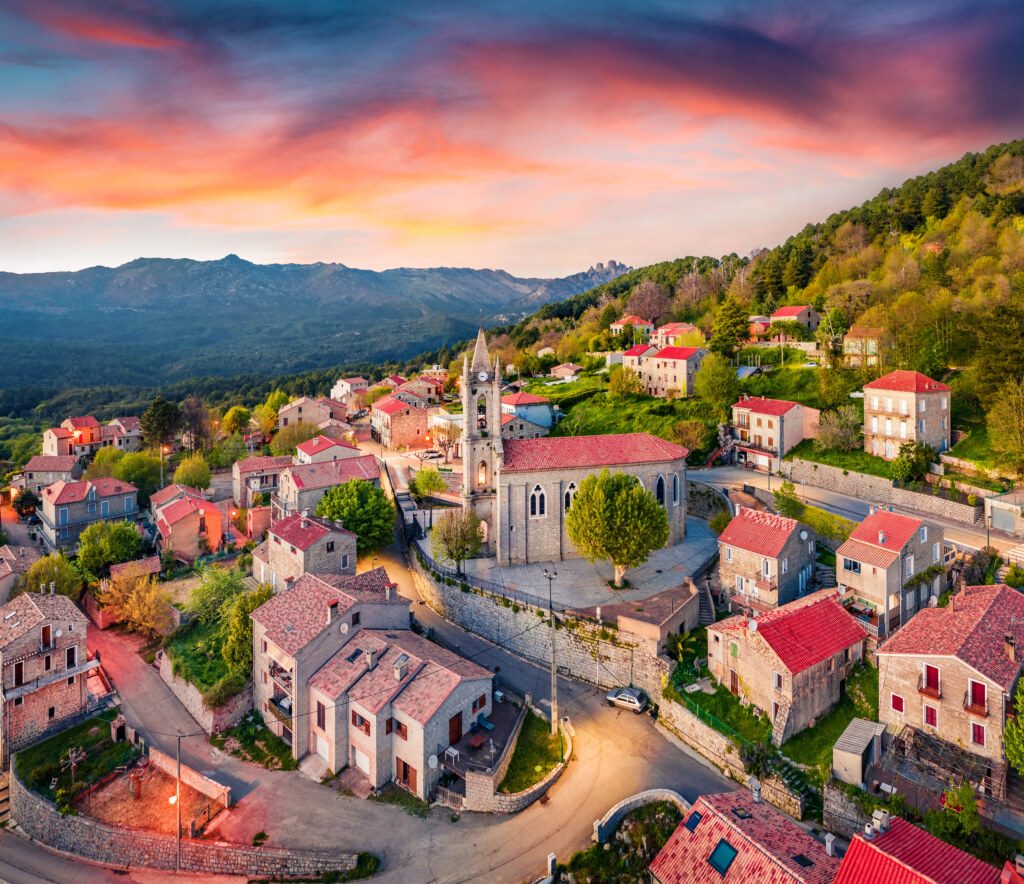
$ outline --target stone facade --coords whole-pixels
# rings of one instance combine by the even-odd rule
[[[226,808],[232,805],[231,788],[215,781],[184,763],[180,767],[180,776],[182,782]],[[172,777],[177,777],[179,770],[176,758],[161,751],[153,746],[149,746],[147,753],[151,764]]]
[[[161,651],[158,666],[160,676],[189,713],[206,732],[211,734],[219,732],[238,724],[249,710],[253,708],[253,693],[251,681],[241,693],[231,698],[219,707],[212,709],[207,706],[199,689],[194,685],[175,675],[170,658]]]
[[[643,390],[650,395],[662,397],[678,396],[685,398],[692,394],[696,374],[707,352],[700,348],[674,348],[670,347],[662,350],[653,349],[644,354],[639,360],[638,372]],[[676,355],[677,351],[690,354],[684,358]]]
[[[825,829],[847,839],[864,832],[864,828],[871,820],[847,794],[841,785],[831,782],[826,782],[823,794],[823,824]]]
[[[98,521],[136,521],[139,516],[136,486],[114,479],[98,479],[73,483],[58,483],[45,488],[42,495],[41,528],[40,533],[48,550],[74,550],[77,546],[78,538],[87,526]],[[68,502],[63,502],[68,495],[68,490],[79,485],[87,485],[82,494],[71,494]]]
[[[707,520],[721,512],[731,513],[732,505],[728,497],[722,490],[708,484],[691,479],[687,479],[687,514]]]
[[[355,534],[332,525],[330,530],[305,548],[289,543],[281,538],[272,526],[268,531],[266,541],[253,551],[253,576],[258,582],[269,584],[277,589],[283,588],[306,573],[318,574],[333,573],[354,575],[356,571],[356,553],[357,539]],[[316,519],[316,523],[331,525],[323,520]]]
[[[403,401],[395,394],[374,402],[371,408],[371,423],[374,438],[386,448],[395,449],[413,449],[429,447],[429,420],[436,407],[430,407],[425,404],[419,405]],[[419,402],[418,397],[410,396],[409,398]]]
[[[778,556],[769,556],[719,541],[718,573],[721,585],[726,592],[735,594],[733,601],[742,605],[747,603],[759,609],[774,608],[792,601],[805,594],[811,586],[816,558],[816,533],[809,527],[798,522]]]
[[[30,459],[23,469],[22,473],[11,481],[12,488],[32,490],[38,497],[44,488],[59,481],[76,481],[82,477],[82,468],[80,459],[73,455],[59,456],[48,456],[38,455]]]
[[[640,808],[649,804],[661,802],[670,802],[676,805],[684,819],[690,808],[690,802],[674,791],[667,789],[651,789],[626,798],[614,805],[602,819],[595,821],[593,840],[597,843],[604,843],[615,831],[625,816]]]
[[[938,383],[936,391],[918,391],[894,390],[879,386],[869,386],[864,388],[864,451],[891,460],[895,459],[903,442],[919,441],[932,447],[935,451],[942,452],[950,447],[951,424],[950,419],[950,389]]]
[[[849,330],[843,340],[843,359],[847,365],[855,367],[865,366],[874,367],[885,361],[893,345],[892,338],[884,328],[868,328],[855,326]]]
[[[238,506],[247,508],[252,506],[254,495],[258,493],[270,495],[277,491],[281,472],[292,464],[292,458],[288,456],[257,456],[238,461],[232,466],[232,483],[233,501]]]
[[[282,428],[289,425],[310,424],[315,426],[329,419],[345,421],[348,412],[345,404],[326,397],[313,398],[307,397],[302,397],[280,407],[278,414],[278,427]]]
[[[781,457],[802,441],[816,436],[820,411],[794,402],[784,413],[774,413],[782,410],[776,406],[777,401],[754,397],[747,397],[732,405],[732,435],[736,442],[737,461],[741,463],[749,463],[760,469],[778,469]]]

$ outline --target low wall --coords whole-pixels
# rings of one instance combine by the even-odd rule
[[[566,729],[562,728],[562,732],[564,743],[564,761],[560,763],[542,780],[526,790],[516,793],[495,793],[493,812],[506,813],[510,814],[520,812],[543,796],[561,776],[572,758],[573,746],[572,740]]]
[[[653,789],[638,793],[625,799],[614,806],[601,819],[594,822],[594,831],[593,840],[598,843],[604,843],[608,838],[618,827],[622,819],[631,812],[645,805],[657,802],[667,801],[676,805],[684,817],[689,811],[690,803],[676,792],[666,789]]]
[[[797,458],[781,464],[779,473],[797,483],[810,485],[883,505],[889,505],[927,515],[932,515],[973,525],[979,521],[983,509],[981,505],[972,506],[932,495],[894,487],[890,480]]]
[[[849,797],[841,787],[831,782],[826,782],[823,794],[823,824],[824,828],[844,838],[848,839],[857,833],[862,833],[865,825],[871,821],[870,817],[861,810]]]
[[[231,727],[239,723],[246,713],[252,709],[252,686],[250,681],[243,691],[216,709],[209,709],[204,702],[202,694],[194,685],[174,675],[172,662],[166,653],[161,652],[159,656],[159,672],[162,679],[201,727],[208,733],[212,734]]]
[[[181,781],[190,787],[226,808],[231,806],[231,790],[229,786],[223,785],[203,775],[186,764],[182,764],[180,768]],[[156,767],[172,777],[177,777],[178,767],[176,759],[152,746],[148,750],[149,761]]]
[[[687,514],[705,519],[709,519],[721,511],[732,513],[732,506],[727,495],[721,490],[706,483],[691,479],[687,479]]]
[[[11,816],[28,835],[45,846],[73,856],[121,867],[146,867],[173,871],[176,866],[176,841],[173,836],[144,832],[106,824],[82,815],[63,817],[52,803],[23,785],[12,770],[10,781]],[[201,841],[183,837],[181,844],[181,871],[210,875],[263,876],[316,876],[333,871],[349,871],[355,867],[358,857],[350,852],[330,850],[297,850]]]
[[[102,608],[90,592],[85,592],[82,602],[82,607],[85,613],[95,625],[101,629],[105,629],[112,625],[116,622],[103,607]]]

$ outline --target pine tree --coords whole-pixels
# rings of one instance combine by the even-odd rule
[[[746,311],[735,299],[730,296],[721,305],[716,314],[712,329],[712,336],[709,345],[709,349],[720,354],[728,359],[732,358],[749,336],[749,321]]]

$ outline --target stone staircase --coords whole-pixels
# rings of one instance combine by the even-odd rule
[[[822,808],[822,797],[819,791],[810,785],[805,774],[788,759],[783,756],[777,756],[774,765],[774,772],[786,785],[789,789],[803,797],[805,810],[804,817],[820,819]]]
[[[0,774],[0,828],[6,826],[10,818],[10,804],[9,781],[8,773]]]
[[[714,604],[709,585],[707,580],[702,580],[698,588],[699,604],[698,624],[704,626],[715,623],[717,618]]]
[[[836,577],[836,568],[823,565],[819,563],[815,568],[814,576],[818,586],[824,588],[834,587],[837,586]]]

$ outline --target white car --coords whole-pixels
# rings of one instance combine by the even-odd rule
[[[648,695],[642,689],[632,686],[615,688],[606,695],[606,699],[609,706],[615,706],[633,711],[637,715],[641,714],[648,706],[650,702]]]

